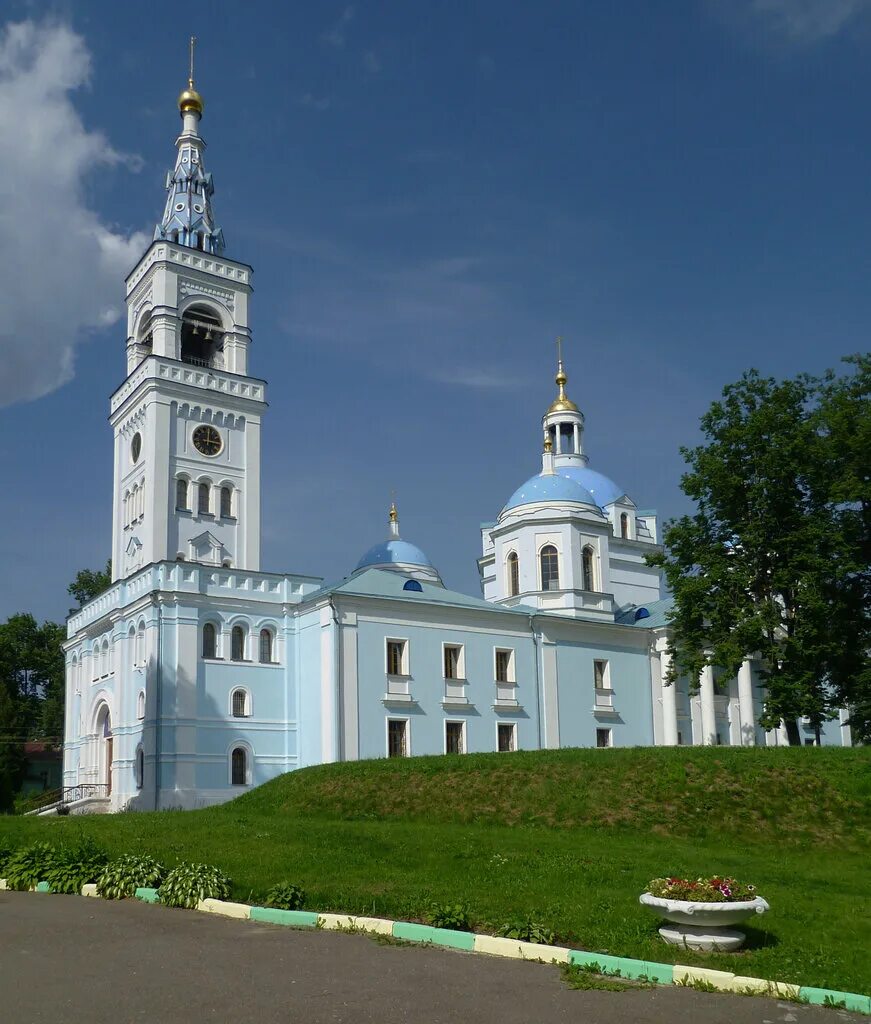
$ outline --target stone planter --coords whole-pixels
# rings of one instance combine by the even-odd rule
[[[770,909],[768,903],[760,896],[748,901],[716,903],[673,900],[656,897],[646,892],[639,897],[639,902],[670,924],[659,928],[660,936],[668,943],[682,946],[693,950],[726,952],[740,949],[746,938],[744,933],[732,927],[755,914],[762,914]]]

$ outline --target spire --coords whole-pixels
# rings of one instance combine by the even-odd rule
[[[220,256],[224,250],[223,233],[214,220],[211,199],[214,189],[211,175],[205,171],[203,153],[206,144],[200,136],[198,130],[204,107],[203,98],[194,86],[194,48],[196,40],[192,35],[190,42],[188,87],[179,94],[178,105],[183,124],[182,131],[176,141],[178,152],[174,169],[166,177],[167,201],[162,219],[155,227],[154,240],[164,239]]]
[[[389,512],[389,540],[396,540],[400,539],[398,518],[398,514],[395,500],[392,500]]]
[[[548,410],[548,415],[554,413],[567,411],[572,412],[579,412],[577,405],[568,398],[566,394],[565,386],[567,382],[567,376],[564,369],[561,349],[562,343],[562,336],[556,338],[558,354],[558,367],[555,382],[559,389],[558,396],[551,405]]]

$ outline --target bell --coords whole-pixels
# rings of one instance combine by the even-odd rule
[[[211,329],[207,329],[205,335],[205,341],[209,342],[212,341],[212,331]]]
[[[199,330],[198,325],[194,323],[192,331],[192,336],[196,336],[199,334]]]

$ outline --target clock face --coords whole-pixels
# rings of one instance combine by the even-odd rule
[[[193,437],[193,442],[196,449],[202,454],[210,457],[218,455],[222,449],[223,445],[222,439],[220,434],[213,426],[201,425],[194,430]]]
[[[131,442],[131,459],[133,463],[137,462],[140,456],[142,442],[141,435],[137,432],[134,436]]]

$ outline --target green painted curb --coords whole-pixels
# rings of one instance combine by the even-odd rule
[[[51,888],[48,882],[44,881],[39,881],[34,891],[41,893],[51,893]]]
[[[827,998],[832,1003],[844,1003],[846,1010],[871,1014],[871,997],[857,994],[812,987],[799,987],[799,998],[807,1000],[810,1004],[825,1005]]]
[[[318,927],[318,914],[314,912],[282,910],[273,908],[251,907],[250,914],[251,920],[287,926],[306,927]]]
[[[619,957],[603,954],[572,950],[569,955],[569,963],[584,966],[598,965],[604,972],[614,973],[619,970],[622,976],[624,972],[624,965],[630,963],[641,964],[641,961],[629,961]]]
[[[425,925],[396,921],[393,925],[393,938],[417,942],[428,942],[438,945],[469,951],[474,949],[474,934],[456,930],[437,928]]]
[[[159,902],[158,893],[157,889],[145,887],[140,887],[135,890],[135,898],[150,903],[155,903]]]

